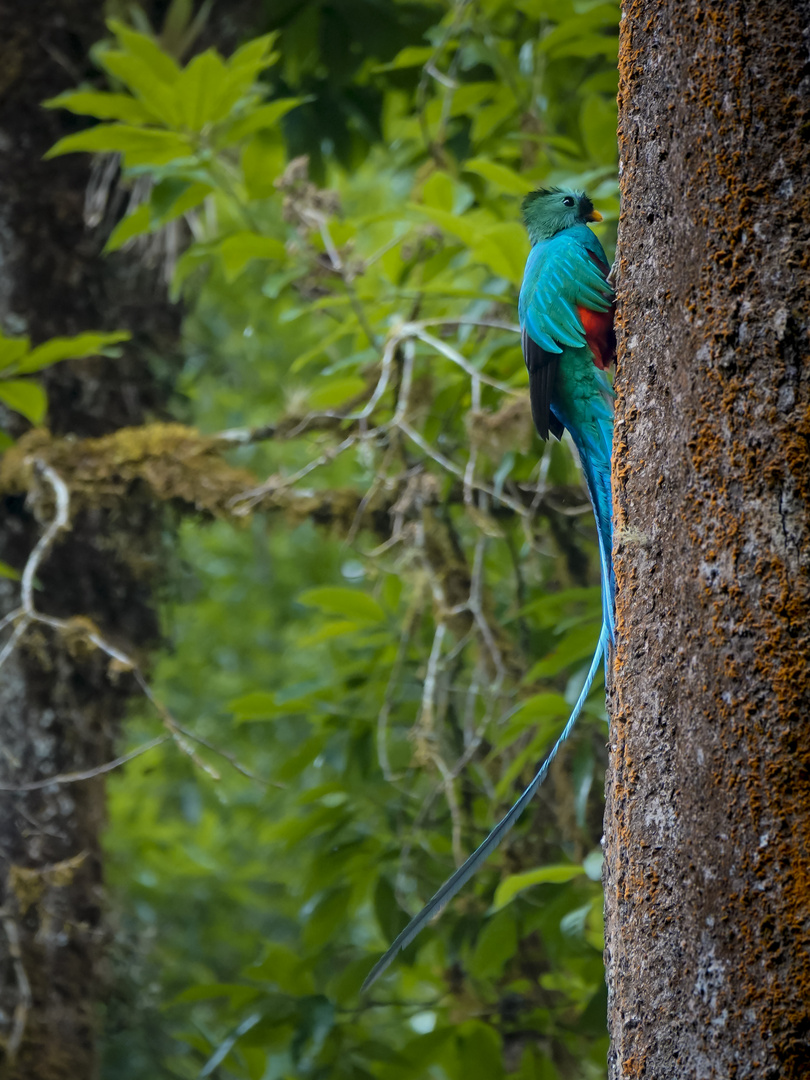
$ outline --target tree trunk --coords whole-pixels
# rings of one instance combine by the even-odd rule
[[[5,658],[0,676],[0,1076],[5,1080],[90,1080],[96,1073],[94,1042],[99,985],[99,962],[104,941],[99,833],[105,817],[103,780],[35,786],[55,774],[94,768],[111,757],[115,727],[132,687],[127,675],[114,680],[104,656],[61,633],[35,625]],[[104,33],[98,0],[48,0],[35,4],[0,0],[0,23],[6,32],[0,50],[2,171],[0,175],[0,324],[7,334],[29,333],[34,341],[82,330],[132,328],[140,340],[119,360],[92,360],[61,366],[48,374],[49,424],[54,432],[94,435],[140,421],[155,401],[153,382],[142,360],[144,342],[165,355],[176,334],[178,316],[153,294],[159,289],[129,257],[101,258],[102,240],[84,231],[83,206],[89,170],[85,156],[42,162],[42,155],[58,138],[82,123],[62,111],[43,111],[41,101],[71,87],[86,74],[88,47]],[[58,617],[87,616],[130,651],[156,638],[156,621],[149,605],[149,585],[128,555],[147,556],[158,531],[154,510],[134,496],[115,517],[98,511],[77,513],[37,573],[34,596],[38,609]],[[20,570],[54,512],[53,490],[43,481],[41,497],[4,497],[0,526],[0,557]],[[20,583],[0,578],[0,617],[20,604]],[[14,426],[15,417],[4,413],[3,424]]]
[[[627,0],[621,35],[619,115],[623,205],[619,245],[619,367],[614,470],[618,640],[611,700],[611,766],[607,786],[605,870],[611,1078],[800,1080],[810,1075],[810,353],[810,189],[807,184],[810,137],[809,0]]]

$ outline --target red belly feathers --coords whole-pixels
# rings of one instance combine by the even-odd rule
[[[607,370],[615,360],[616,348],[616,341],[614,327],[614,306],[604,312],[596,312],[581,306],[577,306],[577,311],[583,326],[587,343],[593,354],[595,364],[599,369]]]

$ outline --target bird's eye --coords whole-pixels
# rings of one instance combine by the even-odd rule
[[[566,196],[563,200],[563,205],[567,207],[574,207],[575,201],[571,196]]]

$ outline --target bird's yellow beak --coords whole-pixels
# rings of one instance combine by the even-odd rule
[[[602,215],[598,211],[594,210],[589,214],[587,220],[590,221],[597,222],[601,222],[603,219]]]

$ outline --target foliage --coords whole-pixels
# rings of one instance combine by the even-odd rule
[[[23,416],[32,424],[41,424],[47,409],[47,397],[45,391],[35,380],[25,377],[39,372],[62,360],[100,355],[117,356],[114,346],[130,338],[128,332],[88,332],[71,337],[55,338],[33,348],[28,336],[8,337],[0,333],[0,403]],[[13,441],[4,432],[0,432],[0,449],[4,449]]]
[[[374,958],[509,805],[565,721],[598,635],[600,598],[590,515],[567,445],[542,445],[531,432],[515,318],[516,296],[528,247],[519,218],[519,196],[533,187],[564,182],[586,186],[604,217],[606,243],[616,218],[614,64],[618,7],[588,0],[387,5],[379,52],[364,18],[379,5],[349,0],[332,7],[359,35],[340,71],[332,39],[306,39],[303,15],[241,47],[228,61],[209,49],[181,67],[149,37],[113,21],[114,40],[95,53],[113,89],[78,89],[50,102],[102,121],[63,140],[51,152],[117,152],[137,197],[107,243],[112,250],[181,220],[189,235],[172,283],[187,305],[187,361],[176,411],[208,432],[229,429],[234,462],[267,479],[232,503],[237,522],[183,523],[173,589],[163,604],[167,649],[154,670],[154,690],[177,718],[267,783],[218,763],[218,782],[166,747],[136,759],[111,783],[110,880],[119,901],[118,977],[107,1008],[106,1075],[252,1078],[585,1077],[604,1075],[605,1040],[599,876],[600,808],[589,795],[600,772],[605,728],[598,695],[529,817],[479,877],[364,1000],[357,991]],[[296,152],[304,130],[323,132],[307,100],[314,81],[367,105],[362,138],[349,112],[318,145],[323,185]],[[300,495],[287,519],[251,511],[284,491]],[[146,735],[156,720],[146,713],[132,719],[131,739]],[[392,50],[391,22],[405,45]]]

